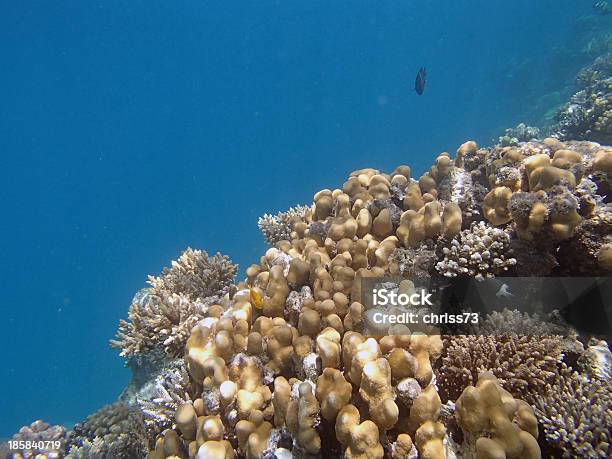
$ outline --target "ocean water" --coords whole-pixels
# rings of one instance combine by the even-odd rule
[[[593,15],[592,2],[569,0],[496,0],[340,1],[216,1],[36,1],[0,3],[0,201],[2,205],[0,267],[1,296],[0,437],[8,437],[23,425],[37,419],[69,425],[116,398],[131,377],[117,351],[108,345],[135,292],[144,286],[147,274],[157,274],[187,246],[227,254],[244,269],[264,252],[265,244],[257,228],[257,216],[311,202],[314,191],[340,185],[351,170],[369,166],[389,171],[399,164],[409,164],[417,176],[443,151],[453,152],[464,140],[473,139],[484,145],[518,122],[536,123],[569,92],[576,71],[592,59],[582,50],[591,30],[606,19]],[[423,96],[414,93],[414,76],[421,65],[427,68],[428,82]]]

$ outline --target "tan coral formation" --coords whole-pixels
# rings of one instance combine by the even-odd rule
[[[353,405],[349,404],[342,408],[336,420],[335,427],[335,431],[337,439],[344,448],[344,457],[358,459],[382,459],[384,454],[383,448],[379,441],[379,430],[377,425],[370,420],[365,420],[360,423],[360,414],[358,409]]]
[[[503,389],[495,377],[490,373],[482,373],[479,377],[476,386],[467,386],[456,402],[456,414],[457,422],[463,431],[469,447],[473,444],[477,458],[540,459],[541,453],[537,441],[538,431],[536,418],[532,408],[526,403],[520,400],[515,400],[512,395]]]

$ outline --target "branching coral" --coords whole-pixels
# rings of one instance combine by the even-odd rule
[[[511,310],[505,309],[501,311],[494,311],[489,314],[474,328],[473,333],[475,334],[495,336],[496,335],[510,335],[515,334],[521,336],[541,336],[564,335],[570,333],[567,324],[563,323],[561,318],[557,316],[549,316],[546,319],[537,314],[532,315],[516,310]]]
[[[171,294],[165,291],[155,294],[155,290],[148,289],[140,292],[134,299],[128,313],[128,321],[121,320],[117,334],[117,339],[111,341],[112,347],[122,348],[121,355],[128,356],[154,350],[160,347],[164,348],[166,353],[171,356],[178,356],[182,354],[184,346],[190,334],[191,330],[199,320],[203,318],[206,307],[202,302],[192,301],[183,294]]]
[[[291,234],[297,222],[305,222],[310,211],[310,207],[298,205],[284,212],[280,212],[275,215],[265,214],[258,219],[258,226],[266,242],[271,246],[275,246],[278,242],[283,240],[287,241],[291,241]]]
[[[211,257],[204,251],[188,249],[169,268],[165,268],[161,276],[149,276],[150,288],[141,290],[134,298],[130,307],[127,321],[121,319],[116,340],[110,341],[113,347],[122,348],[121,356],[130,356],[163,347],[169,356],[181,355],[192,328],[204,315],[209,306],[218,301],[228,290],[233,281],[237,268],[227,257],[220,254]]]
[[[190,379],[187,369],[183,360],[179,359],[173,366],[160,374],[136,395],[136,403],[141,409],[144,415],[149,437],[153,438],[164,430],[172,426],[174,419],[175,412],[180,405],[190,402],[195,396],[195,388]]]
[[[513,395],[529,399],[542,391],[546,383],[552,381],[556,374],[562,358],[563,341],[560,337],[500,335],[498,336],[451,336],[445,338],[444,351],[438,371],[438,382],[441,392],[447,400],[455,400],[465,386],[476,383],[478,375],[484,371],[490,371],[498,378],[502,386]]]
[[[612,436],[610,430],[612,423],[612,386],[609,380],[588,379],[584,376],[564,366],[554,380],[547,384],[542,392],[535,400],[538,416],[548,441],[562,451],[563,457],[608,458],[612,456]]]
[[[475,335],[498,336],[506,336],[513,335],[535,337],[558,340],[561,352],[567,357],[570,353],[574,357],[583,354],[584,346],[577,338],[577,333],[562,317],[559,311],[555,310],[548,314],[531,314],[515,310],[504,309],[500,311],[494,311],[490,313],[476,325],[471,328],[470,333]]]
[[[172,268],[165,268],[160,276],[149,276],[149,282],[156,294],[164,291],[183,295],[191,301],[203,300],[210,297],[221,296],[226,292],[233,281],[238,267],[230,261],[228,257],[218,253],[211,257],[204,250],[194,250],[188,247],[177,260],[172,262]]]

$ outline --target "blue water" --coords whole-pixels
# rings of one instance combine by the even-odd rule
[[[472,138],[486,144],[504,128],[542,114],[535,100],[553,91],[563,91],[585,59],[575,48],[587,25],[575,18],[592,13],[590,1],[561,0],[467,1],[245,1],[241,2],[163,1],[2,1],[0,2],[0,200],[2,204],[0,268],[1,350],[0,438],[39,417],[54,423],[73,423],[116,397],[129,380],[129,372],[108,342],[148,273],[157,273],[187,246],[226,253],[243,267],[258,259],[265,247],[256,225],[258,215],[311,201],[314,191],[340,186],[350,170],[370,166],[389,171],[402,162],[411,165],[416,176],[429,166],[436,154]],[[418,67],[427,66],[428,80],[424,96],[418,97],[412,88]]]

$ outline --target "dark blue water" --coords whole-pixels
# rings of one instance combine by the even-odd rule
[[[486,144],[500,131],[542,111],[535,100],[565,87],[585,59],[576,47],[589,26],[575,18],[591,13],[591,1],[560,0],[367,2],[363,1],[244,2],[74,1],[0,3],[0,200],[2,204],[0,268],[1,346],[0,438],[39,417],[53,423],[72,423],[115,398],[129,380],[129,372],[108,342],[148,273],[157,273],[188,245],[228,254],[244,268],[265,250],[256,225],[258,215],[309,201],[316,190],[340,186],[350,170],[368,166],[389,170],[404,162],[418,174],[428,167],[437,153],[454,149],[469,137]],[[418,67],[427,66],[428,80],[424,96],[418,97],[412,88]]]

